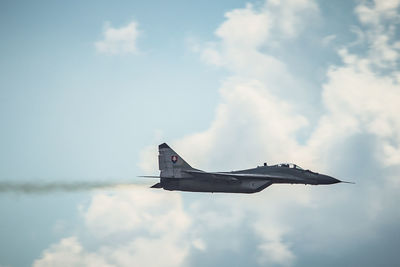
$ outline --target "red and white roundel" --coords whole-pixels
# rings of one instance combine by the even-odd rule
[[[176,155],[172,155],[174,156],[171,156],[171,160],[174,164],[175,163],[178,161],[178,157]]]

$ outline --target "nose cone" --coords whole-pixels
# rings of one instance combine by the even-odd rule
[[[321,177],[320,176],[321,180],[320,178],[320,184],[331,184],[340,183],[341,181],[333,177],[326,175],[320,175]]]

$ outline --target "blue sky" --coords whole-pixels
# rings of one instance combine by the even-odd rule
[[[206,265],[293,266],[396,266],[400,261],[397,254],[400,213],[397,208],[400,170],[400,79],[399,0],[353,1],[270,0],[266,1],[153,1],[145,2],[71,1],[67,4],[53,1],[29,2],[2,1],[0,5],[0,72],[0,180],[17,182],[134,181],[137,185],[116,190],[43,194],[1,193],[0,242],[0,266],[202,266]],[[265,161],[275,163],[287,161],[346,180],[356,181],[356,185],[310,186],[275,185],[256,195],[196,194],[149,190],[136,176],[142,174],[157,174],[157,144],[167,142],[191,164],[204,170],[228,170],[252,167]]]

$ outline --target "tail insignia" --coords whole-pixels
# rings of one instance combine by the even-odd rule
[[[171,157],[171,161],[174,163],[176,163],[178,161],[178,157],[176,155],[172,155]]]

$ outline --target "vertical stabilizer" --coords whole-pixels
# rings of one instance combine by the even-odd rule
[[[159,145],[159,164],[160,176],[161,178],[165,177],[174,178],[182,178],[188,175],[181,171],[184,170],[188,170],[193,169],[189,164],[172,149],[165,143]]]

